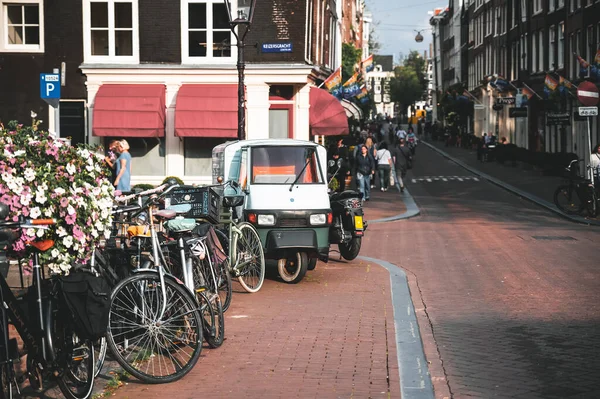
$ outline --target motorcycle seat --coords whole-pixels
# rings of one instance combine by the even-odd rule
[[[360,198],[361,194],[360,193],[353,190],[346,190],[340,193],[335,193],[331,195],[330,200],[331,201],[335,201],[348,199],[355,198]]]

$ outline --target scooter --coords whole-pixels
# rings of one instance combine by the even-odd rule
[[[341,256],[347,260],[352,260],[356,258],[360,251],[364,233],[368,226],[367,222],[364,219],[364,212],[362,206],[362,194],[353,190],[346,190],[340,193],[334,192],[330,192],[330,204],[333,215],[332,223],[329,229],[329,244],[338,244],[338,248]],[[328,164],[330,170],[337,165],[337,170],[330,175],[330,181],[336,176],[340,169],[341,164],[334,161],[330,160]]]

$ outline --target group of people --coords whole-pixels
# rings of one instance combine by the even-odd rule
[[[338,191],[344,191],[346,187],[346,176],[352,176],[357,189],[362,193],[365,201],[370,201],[371,189],[379,187],[380,191],[385,192],[393,185],[398,185],[400,192],[404,191],[404,178],[407,172],[412,166],[413,150],[408,146],[409,139],[416,146],[416,137],[411,127],[406,131],[400,128],[396,129],[394,125],[390,124],[375,131],[362,131],[351,154],[343,138],[338,139],[335,146],[329,149],[329,158],[334,161],[333,166],[337,181],[339,182]]]
[[[131,191],[131,155],[129,152],[130,147],[128,142],[125,140],[112,140],[108,146],[108,153],[105,158],[105,161],[113,172],[112,177],[112,182],[116,189],[122,192],[127,192]]]

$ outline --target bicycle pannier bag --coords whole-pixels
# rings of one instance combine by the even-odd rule
[[[84,272],[76,272],[60,278],[60,283],[62,296],[71,313],[75,331],[81,339],[96,340],[103,336],[107,330],[110,307],[110,298],[111,290],[106,280],[102,276],[98,277],[90,273]]]

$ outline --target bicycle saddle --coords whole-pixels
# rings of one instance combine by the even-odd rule
[[[154,212],[154,216],[167,220],[175,218],[177,216],[177,212],[173,210],[164,209],[162,210],[161,210]]]
[[[43,240],[27,242],[29,243],[27,244],[35,248],[40,252],[44,252],[51,248],[54,244],[54,240],[48,239],[47,240]]]

